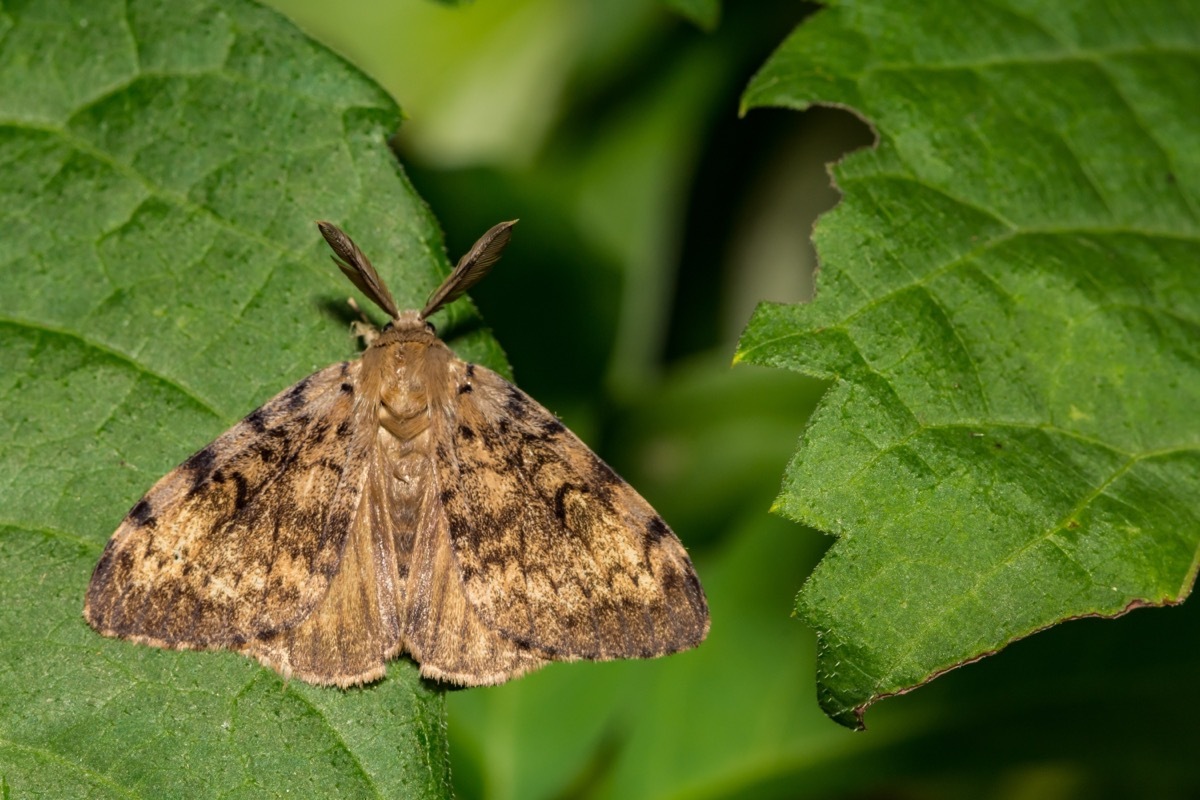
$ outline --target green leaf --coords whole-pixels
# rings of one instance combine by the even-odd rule
[[[855,108],[876,126],[878,147],[849,157],[834,172],[845,200],[819,224],[814,238],[823,264],[813,304],[759,307],[741,341],[738,358],[835,380],[789,468],[776,509],[838,538],[803,589],[796,608],[819,632],[819,697],[826,712],[845,724],[859,724],[866,706],[1063,620],[1087,615],[1114,616],[1136,607],[1179,602],[1193,586],[1200,540],[1200,432],[1195,409],[1200,390],[1200,132],[1194,120],[1200,73],[1200,17],[1194,4],[1164,1],[1132,5],[1011,2],[995,3],[840,3],[810,19],[782,46],[745,92],[745,106],[835,104]]]
[[[417,306],[448,268],[437,225],[386,146],[399,123],[399,110],[378,87],[271,11],[235,0],[183,3],[59,1],[9,5],[0,14],[0,283],[0,497],[0,775],[12,796],[167,797],[247,796],[446,797],[449,779],[443,696],[421,682],[411,662],[394,662],[382,683],[347,691],[289,683],[238,654],[163,651],[98,636],[81,619],[82,598],[92,567],[126,510],[157,478],[279,390],[318,368],[356,353],[345,299],[352,290],[331,263],[312,220],[325,217],[345,226],[372,257],[404,308]],[[441,323],[460,353],[504,369],[503,355],[460,302]]]

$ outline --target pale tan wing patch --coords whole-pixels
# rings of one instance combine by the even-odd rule
[[[455,360],[450,369],[452,380],[446,413],[437,420],[439,451],[435,459],[449,536],[466,595],[481,620],[520,646],[550,659],[652,657],[698,645],[707,633],[709,621],[705,597],[683,546],[651,506],[546,409],[490,370]]]
[[[323,597],[338,568],[361,489],[366,460],[355,456],[352,417],[359,361],[331,365],[285,390],[163,478],[133,507],[107,545],[93,573],[85,601],[85,618],[101,633],[174,648],[243,647],[251,639],[289,628],[308,615]]]

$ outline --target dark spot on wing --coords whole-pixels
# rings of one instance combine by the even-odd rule
[[[294,410],[305,404],[306,400],[306,392],[313,376],[310,375],[293,386],[287,393],[285,398],[289,408]]]
[[[647,534],[651,541],[657,541],[670,534],[670,530],[661,517],[656,516],[647,524]]]
[[[529,402],[526,396],[518,389],[514,386],[508,385],[508,396],[505,403],[505,411],[514,418],[520,420],[524,420],[528,415],[528,410]]]
[[[471,384],[465,383],[459,387],[458,392],[459,394],[472,393],[472,388]]]
[[[194,495],[203,485],[212,471],[215,460],[215,455],[210,446],[201,450],[188,459],[182,466],[192,477],[192,485],[189,490],[189,496]]]
[[[199,475],[205,477],[212,471],[212,467],[215,461],[215,455],[210,447],[206,447],[191,456],[183,465],[186,470],[194,475]]]
[[[471,539],[475,538],[475,532],[473,527],[466,518],[456,514],[447,514],[447,520],[450,534],[452,539],[458,544],[465,546]],[[460,564],[460,569],[466,565]]]
[[[266,428],[266,414],[261,407],[250,413],[244,420],[256,433],[262,433]]]
[[[573,491],[583,493],[587,493],[587,488],[583,486],[578,486],[568,483],[564,483],[557,489],[554,499],[554,507],[555,513],[560,522],[566,523],[566,510],[565,503],[567,495]]]
[[[552,438],[561,434],[566,430],[562,423],[557,418],[551,417],[540,423],[540,428],[542,433],[545,438]]]
[[[459,436],[463,439],[469,441],[473,440],[475,437],[475,430],[464,424],[460,424],[459,429]]]
[[[666,560],[658,577],[659,584],[669,592],[678,591],[683,588],[684,578],[676,568],[672,562]]]
[[[336,432],[337,438],[345,438],[351,435],[353,428],[353,422],[349,419],[344,419],[338,426]]]
[[[344,464],[328,457],[322,458],[317,462],[318,464],[336,475],[341,476],[344,471]]]
[[[234,507],[239,511],[246,507],[248,496],[248,482],[241,473],[235,472],[230,475],[236,486],[236,495]]]
[[[473,378],[475,373],[475,365],[472,363],[467,363],[465,373],[468,378]]]
[[[264,464],[270,464],[274,462],[278,459],[279,455],[276,451],[274,440],[265,438],[254,441],[251,445],[252,450]]]
[[[354,389],[353,385],[347,382],[343,382],[341,385],[341,392],[353,395]]]
[[[153,527],[156,521],[153,512],[153,508],[147,500],[143,498],[131,509],[127,518],[139,527]]]

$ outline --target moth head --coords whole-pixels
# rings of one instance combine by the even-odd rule
[[[410,333],[414,332],[427,333],[431,335],[436,335],[436,328],[430,323],[422,318],[416,310],[406,310],[401,313],[384,327],[383,332],[393,331]]]

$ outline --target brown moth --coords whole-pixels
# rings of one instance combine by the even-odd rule
[[[100,633],[168,649],[234,649],[283,674],[316,684],[355,685],[381,678],[388,660],[407,652],[427,677],[465,685],[497,684],[553,661],[657,656],[692,647],[704,639],[710,623],[704,594],[683,546],[651,506],[547,410],[491,370],[458,359],[425,319],[478,282],[500,256],[515,222],[497,224],[476,243],[420,311],[401,311],[371,264],[345,232],[323,221],[320,230],[336,255],[334,261],[359,289],[393,318],[383,330],[366,329],[362,359],[332,365],[289,387],[160,480],[129,512],[103,551],[87,590],[84,617]]]

